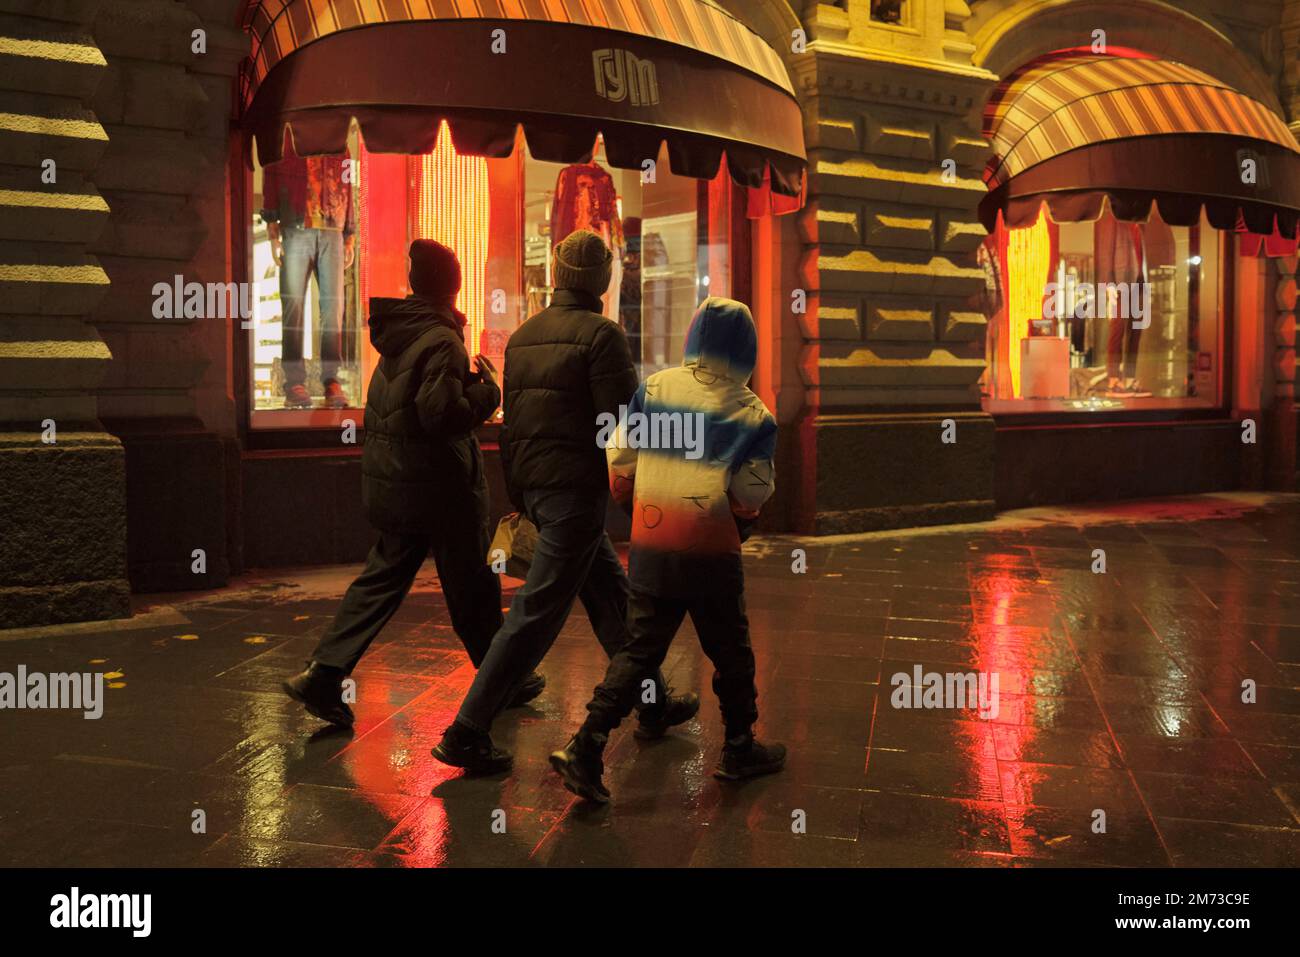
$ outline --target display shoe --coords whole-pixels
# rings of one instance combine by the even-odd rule
[[[310,394],[304,385],[298,384],[286,387],[284,406],[286,408],[310,408],[312,403]]]
[[[331,381],[325,384],[324,390],[326,407],[332,409],[342,409],[348,407],[348,400],[342,386],[336,381]]]

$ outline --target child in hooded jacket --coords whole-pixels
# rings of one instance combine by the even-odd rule
[[[689,613],[704,650],[715,666],[712,685],[720,703],[726,739],[714,776],[733,780],[781,770],[787,750],[780,744],[763,745],[752,734],[757,718],[755,666],[745,609],[741,544],[747,529],[774,490],[775,419],[746,384],[756,363],[757,336],[749,308],[734,300],[712,297],[702,302],[690,326],[682,366],[652,374],[637,390],[606,449],[613,498],[631,512],[629,627],[632,639],[614,656],[588,707],[588,718],[566,747],[550,756],[567,789],[597,803],[607,801],[602,756],[609,734],[656,685],[646,679],[657,672],[684,617]],[[657,737],[666,732],[640,721],[636,737]]]

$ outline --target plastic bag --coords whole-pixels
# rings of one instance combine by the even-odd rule
[[[538,534],[537,529],[528,518],[516,511],[505,516],[499,521],[490,546],[487,561],[494,571],[499,570],[503,560],[506,573],[515,578],[526,578],[535,551]]]

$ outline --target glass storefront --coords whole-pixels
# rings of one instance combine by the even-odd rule
[[[353,126],[346,156],[287,158],[265,169],[255,164],[250,230],[255,309],[249,337],[251,427],[272,429],[336,426],[364,405],[369,376],[378,359],[368,341],[365,305],[371,297],[407,296],[407,249],[412,238],[433,238],[458,251],[464,282],[457,306],[467,315],[467,349],[487,355],[501,369],[508,336],[524,321],[550,303],[553,247],[575,229],[588,228],[603,236],[615,252],[614,276],[604,300],[605,314],[622,325],[642,376],[681,362],[687,325],[700,299],[732,293],[731,226],[735,189],[724,166],[712,181],[673,175],[666,151],[640,171],[611,167],[600,141],[589,163],[560,164],[534,160],[520,134],[510,157],[457,156],[445,126],[432,153],[418,156],[369,153]]]
[[[993,412],[1060,412],[1216,408],[1221,404],[1225,299],[1224,278],[1230,241],[1202,216],[1199,226],[1167,226],[1154,206],[1146,224],[1116,220],[1106,205],[1096,222],[1053,222],[1044,205],[1035,224],[1017,229],[998,228],[988,236],[978,253],[985,276],[982,307],[987,319],[987,371],[981,385],[985,410]]]

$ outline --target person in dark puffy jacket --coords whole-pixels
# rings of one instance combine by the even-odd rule
[[[416,240],[410,247],[410,298],[372,298],[369,323],[371,342],[381,357],[370,383],[366,405],[362,473],[363,500],[368,520],[381,533],[362,573],[348,589],[333,623],[326,631],[303,672],[283,683],[284,690],[314,715],[333,724],[351,726],[354,717],[342,694],[342,682],[401,604],[428,554],[434,557],[453,626],[475,666],[480,665],[502,620],[499,577],[487,566],[489,505],[481,451],[473,430],[495,412],[501,398],[491,363],[477,355],[477,370],[471,373],[464,338],[465,316],[453,307],[461,285],[461,269],[453,251],[431,240]],[[545,681],[534,673],[521,683],[516,704],[537,696]]]
[[[538,541],[525,584],[519,589],[455,720],[432,754],[442,762],[480,774],[509,769],[513,756],[491,744],[490,722],[553,645],[577,597],[581,599],[602,648],[612,657],[627,641],[628,579],[604,529],[608,487],[605,451],[598,439],[600,416],[616,415],[638,387],[636,371],[622,329],[599,312],[612,272],[612,252],[595,233],[578,229],[556,247],[553,268],[556,290],[550,307],[525,321],[509,340],[505,356],[505,418],[500,445],[511,502],[538,527]],[[653,690],[640,701],[638,737],[659,737],[671,726],[693,718],[699,707],[699,695],[672,696],[656,673]]]

